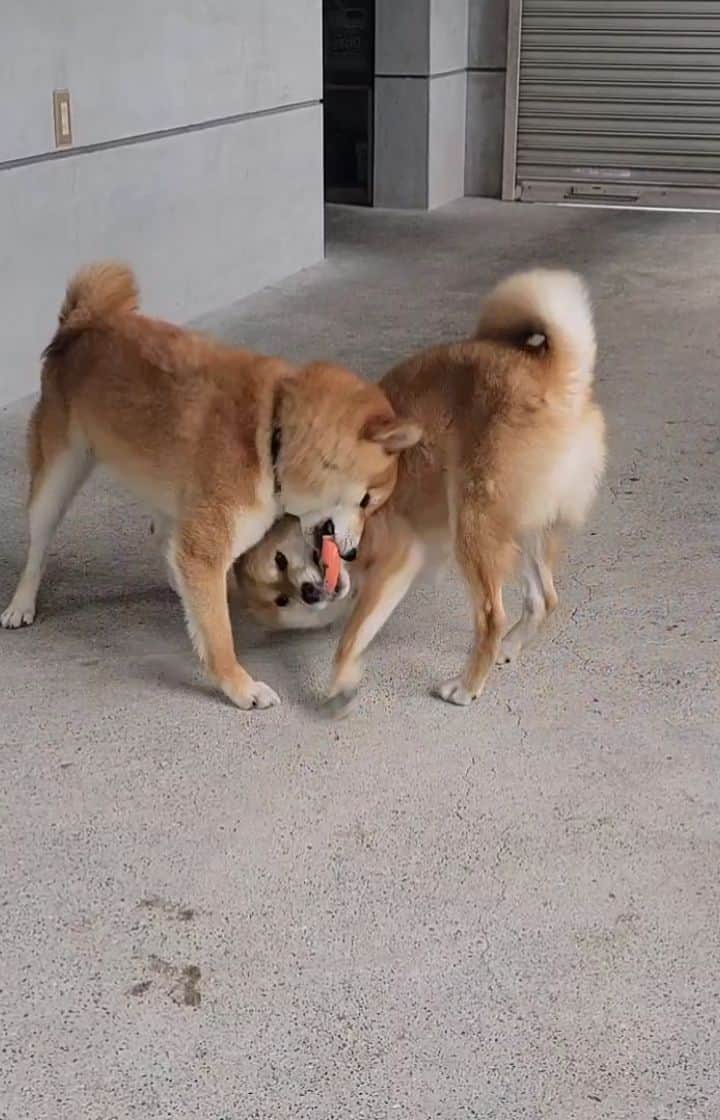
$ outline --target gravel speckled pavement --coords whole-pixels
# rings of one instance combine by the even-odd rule
[[[720,945],[718,679],[718,435],[720,368],[720,216],[546,208],[465,200],[429,215],[330,210],[328,261],[208,319],[205,325],[228,339],[299,358],[333,355],[372,377],[414,349],[470,331],[481,294],[502,275],[530,264],[566,264],[587,274],[596,302],[600,347],[597,389],[609,423],[610,465],[590,526],[572,545],[558,583],[562,605],[543,636],[515,666],[500,670],[472,709],[455,710],[430,697],[429,687],[461,664],[471,628],[461,586],[454,574],[413,591],[374,646],[357,715],[340,725],[326,722],[316,708],[332,652],[328,635],[264,637],[236,627],[248,667],[282,693],[283,707],[251,716],[233,709],[199,681],[176,599],[166,587],[142,510],[98,476],[78,500],[57,539],[34,628],[0,635],[2,902],[0,1116],[6,1120],[709,1120],[720,1115]],[[0,598],[8,600],[24,555],[22,434],[30,401],[0,411]],[[39,324],[38,353],[53,328]]]

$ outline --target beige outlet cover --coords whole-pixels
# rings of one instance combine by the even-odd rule
[[[66,147],[72,145],[72,129],[70,107],[70,95],[68,89],[53,91],[53,111],[55,138],[56,147]]]

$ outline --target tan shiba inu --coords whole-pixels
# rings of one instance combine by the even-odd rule
[[[140,315],[134,275],[123,266],[107,262],[82,270],[70,283],[54,337],[45,352],[41,396],[31,419],[28,436],[31,477],[29,508],[30,542],[26,565],[13,599],[0,621],[6,629],[32,624],[47,550],[59,522],[96,461],[104,463],[149,504],[162,531],[165,554],[184,607],[189,633],[199,656],[225,695],[241,708],[264,708],[279,702],[273,689],[253,679],[236,660],[227,604],[226,573],[234,559],[257,543],[282,513],[295,515],[310,554],[321,531],[334,537],[342,554],[355,554],[365,521],[363,505],[367,492],[390,495],[396,480],[398,453],[419,439],[418,425],[399,420],[383,391],[338,366],[316,363],[296,370],[285,361],[219,345],[195,333]]]
[[[424,439],[401,455],[398,484],[382,509],[366,506],[367,523],[356,562],[350,569],[353,584],[352,607],[336,657],[330,696],[338,712],[352,701],[361,677],[360,657],[422,569],[440,554],[453,550],[470,592],[475,632],[471,654],[462,672],[438,688],[441,698],[463,706],[480,694],[495,658],[513,660],[557,603],[552,566],[563,529],[583,524],[605,466],[604,418],[591,393],[596,347],[590,304],[582,281],[572,273],[540,270],[511,277],[489,294],[473,339],[424,351],[395,367],[379,383],[395,408],[421,425]],[[266,591],[272,580],[262,578],[276,554],[293,559],[303,548],[298,522],[287,517],[235,567],[241,598],[255,617],[272,625],[318,625],[335,618],[343,602],[320,610],[304,603],[292,575],[297,566],[289,561],[282,591],[275,603]],[[519,562],[524,591],[522,617],[504,636],[505,624],[502,589]],[[344,575],[342,593],[346,597],[348,577]]]

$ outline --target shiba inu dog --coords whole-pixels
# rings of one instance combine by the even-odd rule
[[[596,344],[590,304],[582,279],[569,272],[538,270],[511,277],[495,289],[486,300],[476,332],[471,339],[425,351],[394,367],[379,383],[395,408],[423,428],[423,440],[401,454],[398,483],[382,509],[366,505],[367,522],[356,562],[348,567],[354,593],[348,597],[347,572],[343,575],[343,601],[321,611],[304,602],[290,563],[280,597],[273,601],[261,576],[276,554],[294,558],[303,549],[299,522],[287,517],[235,567],[241,598],[254,616],[276,627],[325,624],[352,603],[336,657],[329,698],[339,713],[352,701],[361,677],[360,656],[408,590],[420,570],[440,554],[453,551],[470,591],[475,635],[470,655],[462,672],[437,688],[441,698],[465,706],[480,694],[495,659],[513,660],[557,603],[552,569],[563,530],[582,525],[595,495],[605,462],[604,419],[592,393]],[[519,566],[524,592],[522,617],[506,634],[502,587]]]
[[[227,603],[226,574],[233,561],[258,542],[282,513],[295,514],[310,555],[319,534],[332,536],[343,555],[354,556],[363,528],[368,494],[388,497],[396,481],[398,454],[418,440],[418,424],[399,419],[382,390],[338,366],[319,362],[296,369],[285,361],[218,344],[199,335],[138,313],[138,290],[132,273],[120,264],[106,263],[86,267],[70,282],[55,335],[44,353],[41,396],[30,421],[28,438],[31,475],[29,507],[30,541],[26,565],[11,603],[1,617],[3,628],[32,624],[46,553],[57,525],[96,462],[104,463],[150,506],[161,533],[173,583],[181,597],[192,642],[207,670],[227,697],[240,708],[266,708],[279,702],[270,686],[254,680],[236,659]]]

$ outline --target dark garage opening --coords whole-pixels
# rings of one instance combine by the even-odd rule
[[[365,205],[372,205],[373,155],[373,105],[375,0],[323,0],[324,148],[325,197],[327,201]]]

